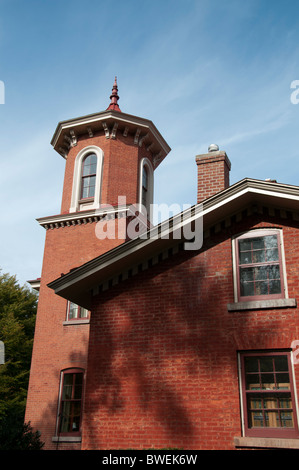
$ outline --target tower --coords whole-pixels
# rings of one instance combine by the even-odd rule
[[[61,393],[65,382],[80,375],[71,372],[80,370],[83,381],[87,372],[87,355],[89,339],[89,326],[92,313],[80,307],[80,297],[76,305],[55,295],[48,285],[51,281],[126,241],[126,226],[131,215],[129,207],[136,204],[148,211],[153,200],[154,172],[169,152],[170,148],[153,123],[149,120],[122,112],[118,104],[118,86],[115,78],[109,105],[105,111],[57,123],[51,143],[54,149],[66,162],[60,214],[38,218],[39,223],[46,231],[43,265],[39,289],[39,299],[25,420],[41,432],[41,437],[46,449],[64,448],[71,449],[80,449],[80,412],[73,403],[64,403],[69,409],[67,419],[62,411]],[[96,230],[100,223],[107,223],[107,219],[113,222],[115,236],[99,237]]]

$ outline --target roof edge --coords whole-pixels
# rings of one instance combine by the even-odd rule
[[[218,209],[222,210],[224,206],[243,196],[250,193],[256,195],[263,195],[267,194],[273,197],[282,197],[284,200],[289,199],[299,203],[299,187],[297,186],[245,178],[228,188],[214,195],[200,203],[155,226],[146,232],[143,236],[132,239],[74,269],[72,271],[49,283],[48,287],[54,290],[58,294],[62,290],[64,285],[74,284],[79,277],[85,277],[90,273],[104,268],[109,265],[111,266],[116,259],[124,258],[130,253],[135,250],[141,250],[160,239],[168,233],[173,233],[177,230],[184,219],[184,215],[189,212],[190,217],[184,220],[184,225],[197,218],[213,214]]]

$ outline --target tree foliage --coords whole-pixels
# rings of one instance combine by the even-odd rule
[[[24,423],[24,418],[31,360],[34,333],[37,304],[37,295],[32,292],[25,286],[18,286],[15,276],[0,273],[0,339],[5,345],[5,363],[0,366],[0,449],[13,448],[34,448],[35,444],[38,448],[38,435],[31,430],[30,423]]]

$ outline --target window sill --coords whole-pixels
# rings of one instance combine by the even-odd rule
[[[82,439],[81,436],[56,436],[52,437],[52,442],[60,443],[65,442],[72,443],[76,443],[81,442]]]
[[[287,449],[299,449],[299,439],[273,438],[263,438],[241,437],[234,437],[234,445],[237,447],[265,448],[276,448]]]
[[[94,201],[94,197],[91,197],[87,198],[81,199],[77,202],[80,204],[84,204],[91,203]]]
[[[229,312],[248,310],[253,310],[277,308],[292,308],[297,307],[296,299],[273,299],[271,300],[261,300],[255,301],[239,302],[228,304],[227,308]]]
[[[87,324],[91,323],[90,322],[90,319],[79,319],[77,320],[72,320],[64,321],[63,324],[64,326],[69,325]]]

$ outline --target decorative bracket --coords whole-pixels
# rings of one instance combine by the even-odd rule
[[[108,139],[110,136],[109,130],[107,126],[106,122],[103,122],[102,124],[104,129],[106,138]]]
[[[74,131],[72,130],[70,130],[70,133],[72,141],[71,145],[73,146],[73,147],[77,145],[77,138]]]
[[[139,137],[140,135],[140,131],[141,133],[140,129],[137,129],[135,135],[134,140],[134,144],[138,144]]]
[[[141,138],[139,142],[139,146],[141,147],[144,141],[148,138],[149,134],[148,133],[146,134]]]
[[[111,138],[114,139],[116,138],[116,134],[118,126],[118,123],[114,123],[113,129],[111,134]]]
[[[89,135],[89,137],[93,137],[93,133],[90,127],[87,127],[87,131]]]

